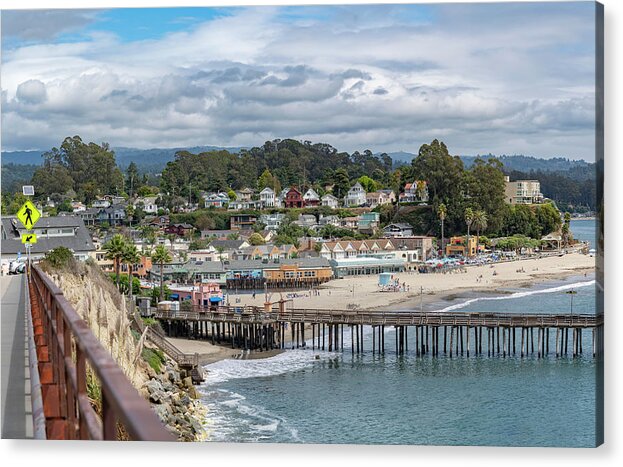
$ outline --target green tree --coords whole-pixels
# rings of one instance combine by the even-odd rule
[[[442,254],[445,258],[445,247],[444,228],[444,224],[447,213],[447,209],[445,204],[441,203],[438,207],[437,210],[437,214],[441,222],[441,244]]]
[[[251,234],[248,240],[248,242],[252,245],[262,245],[266,243],[263,237],[258,233],[254,233],[252,234]]]
[[[464,171],[463,164],[460,158],[451,156],[445,144],[434,139],[430,144],[425,144],[420,147],[417,157],[413,159],[411,167],[400,168],[404,171],[402,180],[423,180],[427,182],[429,202],[434,208],[443,203],[447,206],[446,225],[453,232],[461,232],[463,223],[465,208]],[[429,221],[432,228],[435,219],[435,209],[431,214]]]
[[[60,148],[53,148],[42,155],[44,159],[43,166],[33,174],[33,184],[39,185],[39,194],[43,196],[61,192],[65,192],[71,189],[76,192],[83,202],[88,203],[93,200],[96,196],[104,194],[119,194],[123,192],[124,180],[123,174],[116,164],[114,152],[110,150],[108,143],[100,145],[93,143],[85,144],[79,136],[65,138]],[[51,177],[51,174],[59,177],[59,181]],[[69,177],[72,181],[69,187]]]
[[[281,186],[278,178],[273,176],[269,169],[265,169],[262,173],[258,179],[257,184],[258,188],[260,191],[267,187],[270,188],[278,194],[281,190]]]
[[[374,192],[378,190],[379,188],[379,184],[374,180],[368,176],[364,175],[360,177],[356,180],[360,183],[366,192]]]
[[[126,181],[127,193],[129,194],[130,198],[134,198],[135,187],[138,183],[139,175],[137,165],[132,161],[129,165],[126,172]]]
[[[486,161],[479,157],[475,159],[471,168],[465,173],[465,192],[474,208],[482,210],[487,216],[489,228],[493,231],[497,231],[500,227],[503,220],[505,201],[505,183],[502,162],[498,159],[490,158]]]
[[[128,280],[129,284],[133,284],[133,279],[134,265],[140,263],[142,258],[137,248],[134,244],[127,243],[125,248],[121,257],[122,261],[127,265],[128,269]],[[133,287],[128,287],[128,294],[129,300],[133,308],[132,297]]]
[[[478,256],[478,247],[480,240],[480,235],[481,231],[485,231],[487,228],[488,218],[486,213],[482,210],[476,210],[473,215],[473,224],[477,232],[477,250],[476,252]]]
[[[102,249],[106,252],[105,257],[109,259],[113,260],[114,264],[116,279],[116,285],[119,290],[119,279],[120,277],[119,272],[121,263],[127,246],[126,238],[119,234],[115,234],[108,242],[103,245]]]
[[[471,250],[469,240],[470,242],[470,229],[473,223],[474,219],[474,212],[471,208],[467,207],[465,211],[465,222],[467,226],[467,257],[471,257]]]
[[[171,263],[172,259],[170,252],[162,245],[158,245],[154,251],[152,255],[152,261],[159,265],[160,283],[160,301],[162,301],[164,292],[163,283],[163,269],[165,263]]]
[[[231,202],[237,200],[237,196],[233,189],[229,188],[227,191],[227,194]]]
[[[343,198],[347,193],[350,188],[350,179],[347,171],[343,168],[339,168],[334,172],[332,180],[333,184],[333,194],[339,199]]]

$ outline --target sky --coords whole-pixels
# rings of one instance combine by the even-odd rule
[[[341,151],[417,152],[420,146],[435,139],[444,141],[452,154],[514,154],[594,160],[595,122],[595,43],[594,2],[536,3],[277,6],[254,7],[27,10],[3,10],[1,14],[2,37],[2,150],[45,150],[59,145],[66,136],[80,135],[84,140],[136,148],[199,146],[259,146],[267,140],[289,138],[329,143]]]

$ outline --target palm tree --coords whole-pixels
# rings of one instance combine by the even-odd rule
[[[467,227],[467,257],[471,256],[470,239],[470,229],[472,224],[474,220],[474,212],[471,208],[467,208],[465,211],[465,220]]]
[[[480,232],[486,230],[487,226],[488,218],[486,213],[482,210],[477,210],[474,214],[473,220],[473,224],[477,231],[477,242],[476,246],[477,250],[477,256],[478,254],[478,248],[479,242]]]
[[[125,249],[122,256],[122,260],[128,265],[128,278],[129,290],[128,294],[130,303],[132,301],[133,287],[133,265],[141,261],[141,255],[137,248],[134,244],[128,244]]]
[[[120,265],[127,243],[126,238],[119,234],[117,234],[112,237],[110,241],[104,244],[102,248],[106,251],[105,259],[111,259],[114,261],[114,265],[116,277],[116,285],[119,290],[119,283],[120,277],[119,273]]]
[[[217,246],[215,248],[219,255],[219,260],[220,258],[221,263],[223,263],[223,257],[222,255],[225,250],[226,249],[222,246]]]
[[[162,245],[158,245],[155,249],[152,255],[152,261],[158,264],[160,268],[160,301],[162,301],[164,296],[163,281],[163,269],[164,263],[169,263],[172,259],[171,255],[167,249]]]
[[[437,213],[441,221],[441,247],[443,256],[445,257],[444,240],[444,222],[447,214],[447,210],[446,206],[443,202],[442,204],[440,204],[437,210]]]

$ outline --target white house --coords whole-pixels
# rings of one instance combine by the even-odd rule
[[[260,200],[263,206],[266,207],[275,207],[275,194],[274,190],[268,187],[265,187],[260,193]]]
[[[218,208],[222,208],[227,206],[230,200],[228,194],[223,192],[217,193],[207,193],[203,195],[204,202],[206,208],[212,206]]]
[[[338,198],[330,194],[326,194],[322,196],[321,201],[322,206],[326,206],[331,208],[334,209],[338,208],[339,204],[339,202]]]
[[[417,180],[413,182],[405,184],[405,192],[400,194],[400,203],[410,203],[414,202],[423,203],[427,203],[429,200],[429,194],[428,189],[427,182],[422,180]]]
[[[306,206],[316,206],[321,203],[320,202],[320,198],[316,191],[312,188],[309,188],[305,193],[303,196],[303,199]]]
[[[158,211],[158,206],[156,205],[156,201],[157,197],[153,196],[149,197],[143,197],[137,198],[134,204],[136,208],[141,202],[143,205],[143,211],[147,214],[156,214]]]
[[[105,199],[97,199],[92,203],[92,207],[95,208],[108,208],[111,204],[109,200]]]
[[[366,202],[366,193],[364,189],[358,181],[354,186],[350,188],[347,194],[344,198],[344,203],[345,207],[354,207],[364,205]]]

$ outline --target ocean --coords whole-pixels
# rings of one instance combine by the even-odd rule
[[[386,329],[386,352],[382,355],[372,355],[370,329],[366,329],[366,353],[352,356],[349,345],[350,333],[345,333],[345,351],[332,353],[312,350],[289,350],[272,358],[261,360],[226,360],[205,366],[209,377],[198,389],[209,410],[206,422],[210,441],[235,442],[385,444],[535,446],[590,447],[596,444],[596,365],[590,351],[590,333],[586,332],[584,354],[579,358],[498,357],[417,357],[411,345],[407,354],[396,356],[393,329]],[[437,304],[438,311],[448,307],[470,311],[483,311],[569,313],[573,296],[573,313],[595,313],[595,275],[573,277],[528,288],[510,289],[504,295],[464,298]],[[576,238],[594,241],[595,221],[572,221],[571,228]],[[577,291],[575,295],[566,294],[570,290]]]

